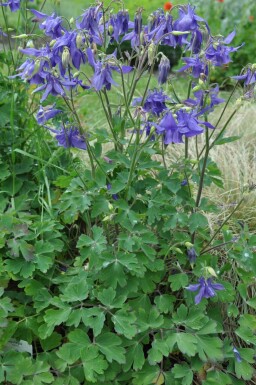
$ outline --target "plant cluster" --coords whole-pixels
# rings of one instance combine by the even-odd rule
[[[245,42],[245,45],[243,49],[238,51],[234,54],[232,63],[222,69],[220,68],[213,76],[223,81],[228,74],[230,76],[237,72],[248,63],[254,63],[255,59],[254,50],[255,24],[256,10],[256,5],[255,1],[251,0],[238,1],[226,0],[219,1],[215,0],[206,1],[200,0],[192,1],[191,4],[196,5],[198,10],[208,21],[211,26],[214,33],[219,33],[223,34],[228,30],[235,29],[239,37],[239,41]]]
[[[116,1],[106,5],[99,2],[86,10],[76,21],[32,9],[32,21],[38,23],[39,28],[15,37],[24,43],[19,52],[5,57],[5,66],[18,67],[15,74],[3,78],[0,109],[10,111],[5,121],[0,121],[5,145],[1,165],[1,236],[0,347],[1,353],[0,380],[3,384],[28,385],[36,384],[75,385],[83,384],[128,385],[173,384],[234,385],[253,384],[255,379],[255,275],[256,271],[255,236],[249,233],[247,224],[241,223],[231,232],[227,222],[242,202],[237,202],[230,216],[211,231],[206,215],[218,212],[219,208],[204,197],[204,186],[222,186],[221,174],[216,163],[210,157],[212,147],[239,139],[225,135],[229,124],[243,99],[251,99],[255,84],[255,67],[249,64],[238,77],[226,102],[219,94],[219,86],[210,82],[212,69],[231,62],[231,54],[241,48],[230,46],[235,34],[213,36],[206,20],[200,17],[191,5],[172,7],[169,12],[158,10],[149,16],[147,24],[143,24],[142,9],[138,9],[132,21],[123,5],[116,12]],[[79,111],[80,95],[99,99],[105,118],[104,124],[94,130],[87,126]],[[176,92],[170,61],[161,50],[161,46],[180,47],[183,51],[184,65],[175,77],[184,76],[188,82],[183,96]],[[244,93],[228,118],[225,113],[239,81],[244,81]],[[184,156],[174,163],[167,163],[166,152],[176,145],[184,146]],[[189,155],[189,146],[192,140],[196,142],[197,156],[193,160]],[[120,48],[123,41],[131,41],[132,52],[123,52]],[[2,4],[15,11],[21,3],[15,0],[15,9],[12,1]],[[210,120],[217,105],[219,116],[214,126]],[[108,54],[108,47],[114,43],[117,48],[112,54]],[[157,86],[152,87],[158,60]],[[27,57],[18,65],[21,55]],[[16,106],[24,110],[15,112]]]

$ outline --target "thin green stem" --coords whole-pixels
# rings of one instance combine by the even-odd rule
[[[9,27],[8,28],[8,23],[4,8],[5,7],[1,6],[3,16],[6,30],[7,32],[7,39],[10,52],[13,66],[15,69],[15,62],[14,58],[11,44],[10,37],[8,29]],[[1,2],[2,4],[2,1]]]
[[[201,172],[200,173],[200,178],[198,191],[196,201],[196,208],[198,208],[200,203],[203,187],[205,174],[208,158],[210,148],[209,143],[209,132],[207,127],[205,131],[206,143],[205,147],[206,145],[204,160]]]
[[[100,91],[96,94],[99,96],[104,112],[107,119],[110,130],[112,134],[116,150],[120,147],[118,141],[118,140],[115,133],[113,125],[113,121],[110,115],[109,116],[109,112],[108,107],[107,109],[103,100],[101,91]]]
[[[76,110],[74,104],[73,105],[71,100],[71,107],[66,97],[62,97],[65,102],[70,111],[72,112],[75,117],[79,127],[79,130],[82,134],[83,132],[83,128]],[[89,142],[86,137],[86,135],[85,134],[84,138],[87,148],[87,150],[90,162],[92,174],[93,177],[95,177],[95,168],[93,160],[92,150],[90,146]]]

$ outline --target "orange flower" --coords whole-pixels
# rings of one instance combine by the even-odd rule
[[[167,11],[171,10],[173,6],[171,2],[166,2],[164,5],[164,10]]]
[[[250,22],[253,22],[254,20],[254,16],[252,15],[251,14],[248,18]]]
[[[224,0],[216,0],[220,3],[224,3]]]

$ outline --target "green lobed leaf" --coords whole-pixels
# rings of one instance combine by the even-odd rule
[[[111,363],[115,361],[121,364],[125,364],[125,349],[121,346],[119,345],[122,345],[122,341],[120,337],[113,333],[107,332],[109,333],[104,333],[99,335],[96,339],[96,344],[103,355],[105,355],[107,360]]]

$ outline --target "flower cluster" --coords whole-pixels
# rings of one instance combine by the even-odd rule
[[[1,1],[0,6],[8,7],[7,6],[10,8],[11,12],[15,12],[19,10],[21,5],[21,0],[9,0],[6,2],[2,2]],[[30,0],[28,1],[32,2],[35,0]],[[25,4],[25,1],[24,2]]]
[[[31,11],[46,37],[46,44],[40,48],[34,48],[28,47],[21,49],[22,54],[29,56],[18,69],[18,73],[14,76],[37,86],[33,92],[42,92],[41,103],[45,102],[50,96],[59,96],[65,99],[65,103],[69,104],[70,95],[72,96],[80,90],[89,89],[97,93],[110,91],[113,86],[119,86],[120,82],[115,81],[117,77],[122,78],[122,84],[125,84],[124,76],[134,70],[130,56],[116,51],[110,55],[107,50],[109,44],[120,44],[125,41],[129,41],[137,59],[135,66],[141,74],[147,60],[149,68],[153,68],[154,64],[159,60],[158,82],[161,86],[168,82],[171,69],[171,64],[169,58],[157,49],[159,45],[174,47],[180,46],[188,55],[183,58],[185,65],[178,71],[186,72],[192,76],[192,91],[195,95],[182,102],[172,100],[161,90],[151,90],[144,98],[129,99],[129,108],[133,106],[142,108],[143,118],[142,124],[146,127],[146,133],[152,132],[152,126],[156,133],[162,137],[165,145],[172,143],[182,143],[184,136],[188,138],[203,133],[205,127],[214,128],[208,121],[200,120],[200,115],[208,113],[218,104],[224,101],[218,97],[219,88],[209,86],[209,79],[211,67],[224,65],[231,61],[230,54],[238,49],[229,46],[235,35],[235,31],[225,38],[221,36],[213,37],[206,21],[195,13],[195,8],[189,5],[179,7],[176,20],[172,15],[172,7],[168,6],[169,13],[159,10],[151,14],[146,25],[143,25],[142,10],[137,11],[132,22],[126,9],[121,10],[116,13],[104,14],[103,4],[88,8],[74,23],[75,27],[67,27],[67,23],[60,17],[55,14],[48,15],[33,9]],[[56,115],[56,111],[46,106],[41,106],[37,116],[38,123],[43,124]],[[86,72],[89,65],[93,71],[92,75]],[[129,61],[126,65],[127,57]]]

